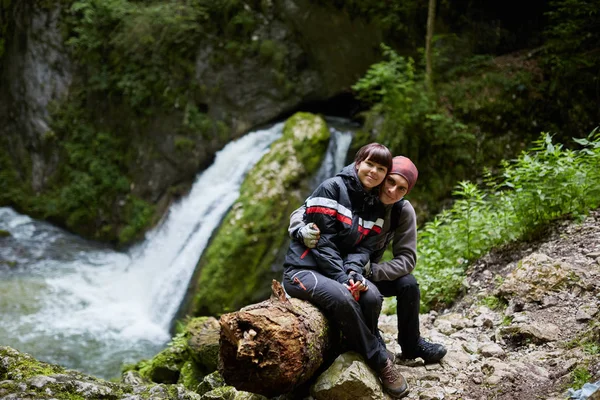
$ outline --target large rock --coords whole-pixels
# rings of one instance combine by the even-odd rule
[[[570,279],[574,273],[573,268],[566,263],[560,262],[553,259],[542,253],[533,253],[521,260],[519,264],[505,279],[498,290],[499,295],[508,298],[516,298],[521,301],[530,302],[540,302],[552,292],[559,291],[571,283]]]
[[[126,368],[123,379],[135,380],[137,376],[144,381],[149,382],[168,384],[181,384],[187,389],[196,391],[202,382],[203,378],[217,369],[219,346],[219,323],[214,317],[200,317],[189,320],[182,332],[175,336],[166,348],[149,360],[143,360]],[[131,376],[131,372],[136,373]]]
[[[40,362],[30,356],[9,347],[0,347],[0,399],[41,399],[64,398],[101,399],[121,399],[134,392],[130,385],[121,385],[92,377],[74,371],[70,371],[58,366]]]
[[[374,371],[365,364],[364,359],[354,352],[349,352],[340,355],[328,369],[322,374],[311,388],[311,393],[315,399],[320,400],[383,400],[388,397],[383,393],[380,382]]]
[[[249,173],[242,184],[239,197],[227,215],[202,256],[197,267],[199,274],[192,314],[197,315],[214,315],[238,309],[244,305],[256,303],[269,297],[271,280],[281,278],[281,265],[275,265],[281,250],[287,248],[287,229],[291,212],[300,206],[309,192],[308,181],[318,169],[327,146],[330,135],[326,123],[321,117],[305,113],[297,113],[286,121],[282,137],[273,143],[270,149]]]

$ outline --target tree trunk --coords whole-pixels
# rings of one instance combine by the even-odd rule
[[[330,342],[329,334],[330,330],[327,320],[319,310],[309,302],[293,298],[288,300],[280,283],[273,280],[272,289],[273,293],[270,299],[221,316],[219,371],[226,383],[240,390],[261,394],[270,397],[289,392],[308,380],[312,376],[322,363]]]
[[[432,43],[434,31],[436,0],[429,0],[428,15],[427,22],[426,45],[425,53],[426,63],[426,84],[429,91],[433,91],[432,66]]]

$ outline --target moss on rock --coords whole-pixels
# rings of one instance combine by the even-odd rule
[[[187,336],[187,344],[192,358],[195,362],[197,368],[207,373],[217,370],[219,347],[219,342],[220,326],[217,320],[213,317],[199,317],[191,320],[186,326]]]
[[[118,384],[96,378],[52,364],[41,362],[29,355],[8,347],[0,347],[0,398],[37,399],[103,399],[114,400],[123,398],[125,394],[132,392],[132,387],[128,385]]]
[[[145,360],[141,361],[133,368],[140,373],[142,378],[158,383],[164,383],[173,384],[178,382],[180,377],[182,366],[190,359],[184,332],[175,336],[166,349],[160,352],[150,360]]]
[[[0,364],[0,380],[25,380],[37,375],[49,375],[65,372],[64,368],[40,362],[27,354],[21,353],[9,347],[0,347],[0,358],[2,361]]]
[[[216,370],[218,358],[219,340],[218,336],[219,328],[218,321],[213,317],[201,317],[192,319],[187,323],[182,332],[175,336],[166,348],[149,360],[144,360],[124,368],[124,374],[133,371],[137,372],[141,379],[157,383],[172,384],[180,384],[187,389],[197,391],[198,387],[206,375]]]
[[[285,246],[290,213],[301,204],[307,191],[307,179],[317,171],[326,150],[330,134],[325,122],[321,117],[306,113],[297,113],[286,121],[282,137],[273,143],[269,151],[249,173],[240,189],[240,196],[227,215],[199,263],[200,273],[195,301],[195,315],[213,315],[234,310],[242,306],[266,297],[275,274],[271,269],[281,248]]]

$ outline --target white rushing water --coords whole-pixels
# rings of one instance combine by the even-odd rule
[[[323,161],[319,169],[311,183],[312,187],[317,187],[321,182],[328,178],[336,175],[344,166],[347,152],[352,140],[352,134],[345,130],[341,130],[334,127],[330,127],[331,138]]]
[[[143,242],[125,252],[118,252],[104,245],[82,239],[44,222],[31,219],[8,208],[0,208],[0,230],[10,231],[10,237],[0,238],[0,345],[8,345],[33,355],[39,359],[107,378],[118,376],[122,363],[130,363],[151,357],[163,348],[170,337],[169,328],[182,301],[196,265],[211,235],[239,195],[240,186],[247,172],[263,155],[274,140],[281,136],[283,123],[267,129],[253,132],[229,144],[216,155],[214,163],[198,176],[189,194],[171,207],[160,226],[147,234]],[[334,175],[343,167],[346,152],[351,141],[351,134],[331,127],[332,138],[318,177],[319,181]]]
[[[162,225],[148,233],[144,242],[126,252],[117,252],[66,233],[50,225],[19,214],[8,208],[0,208],[0,230],[10,231],[11,237],[2,239],[0,258],[8,267],[0,268],[0,313],[2,320],[0,331],[0,344],[12,346],[35,355],[41,359],[80,369],[98,376],[118,375],[120,362],[133,362],[156,353],[170,338],[169,327],[184,296],[195,266],[213,231],[239,195],[239,188],[247,171],[260,159],[274,140],[281,136],[283,124],[279,123],[268,129],[254,132],[230,143],[216,155],[213,165],[198,176],[189,195],[171,207]]]

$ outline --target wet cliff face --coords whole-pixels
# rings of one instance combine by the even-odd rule
[[[34,191],[42,190],[48,177],[52,174],[58,161],[57,155],[48,144],[49,125],[49,113],[48,108],[51,102],[63,99],[72,81],[72,65],[69,60],[58,27],[60,15],[59,9],[48,10],[30,6],[29,2],[15,2],[10,14],[12,29],[5,41],[5,52],[3,56],[0,79],[0,135],[6,139],[4,150],[10,155],[16,166],[20,177],[28,182]]]
[[[126,242],[134,239],[161,216],[172,197],[185,192],[196,174],[211,162],[215,152],[228,142],[257,126],[289,114],[304,104],[326,100],[346,91],[379,56],[378,46],[382,36],[376,24],[347,15],[346,11],[305,0],[263,1],[240,9],[253,24],[232,39],[218,30],[218,21],[213,23],[215,32],[202,36],[194,46],[193,69],[188,75],[185,104],[177,100],[168,106],[158,101],[150,102],[140,111],[127,102],[127,88],[90,89],[102,76],[87,59],[79,57],[73,42],[73,2],[47,2],[41,5],[31,1],[9,3],[2,12],[11,18],[0,68],[0,130],[3,152],[0,156],[5,186],[11,193],[0,197],[0,203],[12,205],[30,214],[51,219],[81,234],[98,239]],[[88,215],[84,210],[91,207],[73,194],[79,191],[69,186],[83,175],[103,198],[103,203],[91,205],[102,210]],[[105,54],[107,70],[114,67],[109,61],[128,54],[117,49]],[[109,164],[112,172],[100,173],[92,167],[96,160],[105,167]],[[227,26],[242,13],[232,16],[221,16]],[[106,134],[108,146],[95,140]],[[86,154],[73,158],[74,148]],[[103,154],[111,154],[112,159],[103,161]],[[169,63],[165,64],[171,69],[177,62]],[[160,94],[170,91],[168,84]]]

